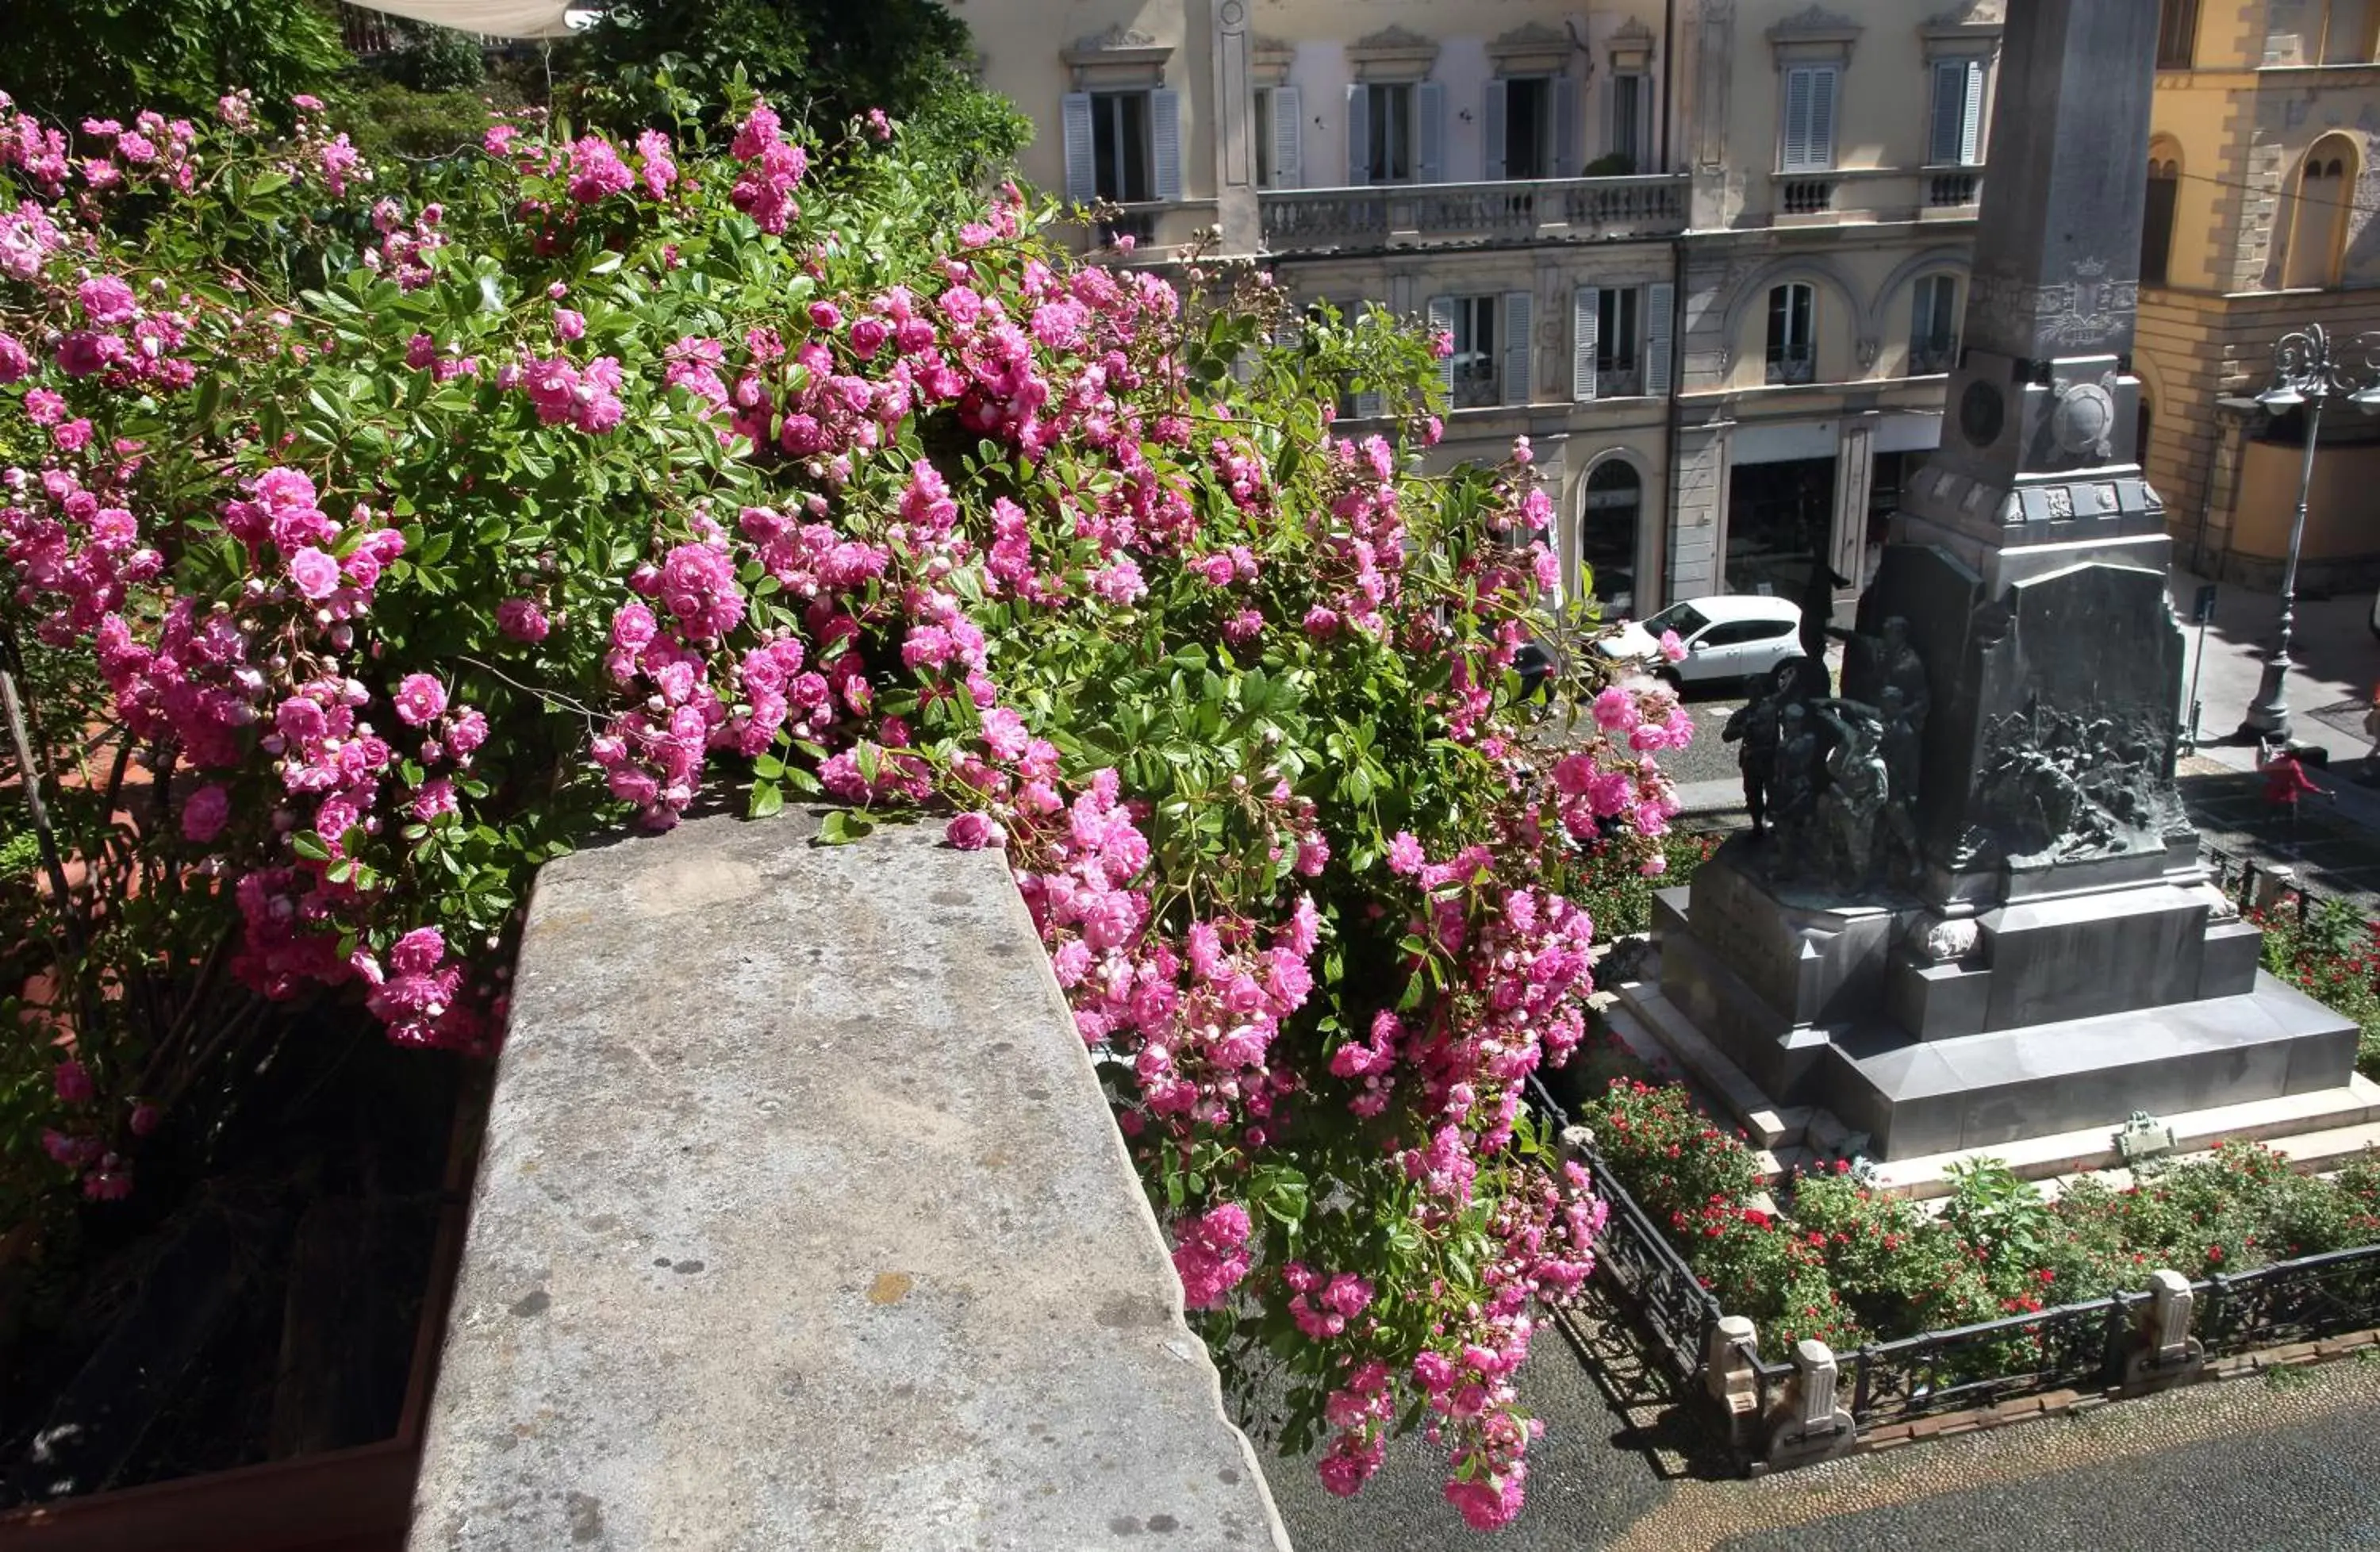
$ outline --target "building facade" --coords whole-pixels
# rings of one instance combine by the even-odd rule
[[[1042,127],[1023,169],[1040,187],[1110,211],[1093,243],[1133,237],[1131,262],[1166,262],[1206,229],[1221,254],[1259,258],[1302,299],[1377,303],[1451,334],[1448,429],[1436,457],[1495,459],[1526,433],[1558,497],[1566,587],[1630,615],[1712,590],[1801,592],[1820,563],[1842,577],[1847,605],[1898,491],[1938,440],[1944,375],[1953,361],[1985,155],[2001,0],[1969,0],[1937,15],[1879,0],[1795,6],[1781,0],[1622,0],[1585,11],[1548,0],[1455,6],[1396,0],[965,0],[989,85],[1015,100]]]
[[[2354,337],[2380,323],[2380,0],[2162,0],[2135,368],[2143,384],[2141,456],[2164,500],[2180,549],[2203,572],[2271,589],[2283,567],[2302,468],[2303,415],[2268,416],[2252,399],[2272,382],[2276,341],[2319,322],[2358,369],[2367,358]],[[2372,587],[2380,576],[2380,422],[2335,404],[2321,427],[2300,581],[2311,592]]]

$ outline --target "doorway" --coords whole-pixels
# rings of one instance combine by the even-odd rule
[[[1797,599],[1829,545],[1834,518],[1836,458],[1822,457],[1735,466],[1731,473],[1724,574],[1725,588],[1730,592]]]

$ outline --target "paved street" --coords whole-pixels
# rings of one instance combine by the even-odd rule
[[[2212,1547],[2319,1552],[2380,1546],[2380,1455],[2370,1444],[2380,1417],[2380,1366],[2349,1360],[2273,1379],[2238,1379],[2060,1418],[1957,1437],[1755,1481],[1731,1475],[1680,1410],[1653,1396],[1608,1396],[1559,1332],[1546,1331],[1522,1382],[1523,1396],[1548,1425],[1533,1453],[1529,1505],[1508,1531],[1475,1544],[1507,1552],[1998,1552],[2012,1548],[2157,1552]],[[1299,1552],[1429,1552],[1475,1541],[1439,1497],[1444,1461],[1418,1436],[1394,1446],[1378,1477],[1354,1501],[1331,1499],[1305,1462],[1281,1462],[1269,1473],[1278,1503]],[[1616,1386],[1631,1389],[1624,1356]]]

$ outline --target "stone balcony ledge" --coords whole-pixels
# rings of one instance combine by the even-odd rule
[[[1058,987],[1000,854],[950,851],[935,827],[889,828],[848,847],[813,846],[814,819],[791,813],[771,822],[702,818],[664,837],[598,847],[547,867],[533,898],[417,1495],[408,1552],[537,1552],[682,1547],[715,1552],[914,1552],[959,1547],[1047,1552],[1124,1545],[1285,1550],[1288,1546],[1249,1443],[1225,1418],[1216,1369],[1184,1321],[1179,1282]]]
[[[1259,196],[1263,246],[1272,254],[1350,253],[1401,249],[1481,247],[1514,243],[1597,242],[1671,236],[1685,230],[1688,176],[1681,174],[1637,176],[1389,185],[1264,191]]]

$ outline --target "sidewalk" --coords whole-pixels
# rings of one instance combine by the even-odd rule
[[[2362,723],[2380,677],[2380,646],[2368,626],[2372,600],[2362,595],[2298,602],[2288,693],[2296,743],[2319,746],[2329,755],[2330,766],[2307,768],[2324,795],[2306,799],[2294,824],[2264,802],[2253,742],[2232,740],[2261,680],[2265,652],[2277,611],[2277,596],[2227,585],[2219,592],[2214,619],[2203,633],[2188,620],[2202,577],[2177,568],[2168,584],[2187,634],[2181,717],[2186,731],[2194,669],[2199,706],[2199,746],[2177,763],[2177,783],[2189,814],[2212,845],[2233,856],[2253,857],[2262,867],[2295,867],[2315,888],[2357,897],[2369,908],[2380,908],[2380,788],[2361,783],[2370,746]],[[1740,782],[1731,779],[1681,783],[1682,827],[1698,830],[1734,829],[1746,823]]]

